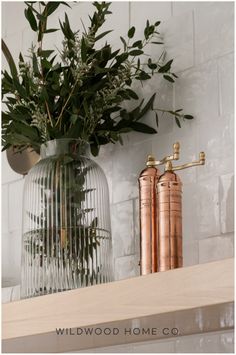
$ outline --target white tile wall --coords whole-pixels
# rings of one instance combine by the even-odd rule
[[[234,236],[233,232],[228,234],[222,235],[208,238],[200,240],[199,243],[199,261],[200,263],[204,263],[212,261],[214,261],[234,256]]]
[[[130,256],[119,257],[115,259],[115,280],[119,280],[137,276],[138,266],[138,261],[136,256],[134,255],[128,255]]]
[[[136,90],[146,98],[157,90],[156,108],[184,108],[186,112],[195,116],[194,120],[185,122],[180,130],[169,116],[160,117],[159,135],[152,136],[136,133],[124,136],[125,146],[111,145],[103,148],[100,156],[97,160],[107,175],[110,192],[112,219],[115,274],[117,279],[129,277],[136,275],[139,250],[138,203],[138,189],[137,180],[139,172],[144,168],[147,154],[151,152],[158,158],[171,152],[173,143],[178,139],[181,143],[181,162],[191,161],[196,158],[200,150],[206,151],[206,166],[179,172],[184,184],[183,204],[184,266],[230,257],[233,253],[233,140],[234,110],[233,99],[234,93],[233,76],[233,2],[117,2],[112,4],[113,13],[106,26],[115,30],[109,35],[113,45],[120,46],[120,35],[125,35],[130,24],[136,26],[136,37],[141,36],[146,19],[163,21],[160,29],[165,39],[169,57],[175,57],[175,69],[179,77],[174,86],[157,78],[145,83],[143,88],[135,86]],[[3,277],[5,285],[14,284],[19,277],[20,241],[23,179],[9,168],[4,152],[2,155],[2,177],[4,206],[2,219],[4,225],[2,230],[3,260]],[[16,58],[21,49],[25,54],[34,37],[29,30],[23,15],[23,3],[2,2],[3,14],[2,34]],[[51,22],[55,28],[58,17],[63,18],[64,11],[68,11],[73,28],[82,28],[80,18],[87,24],[87,16],[91,11],[91,2],[82,2],[74,5],[72,10],[65,8],[55,13]],[[61,37],[48,35],[47,46],[59,46]],[[224,344],[226,350],[232,347],[231,338],[223,335],[218,344]],[[155,125],[152,114],[147,114],[144,120]],[[156,57],[161,49],[154,46],[150,51]],[[204,342],[207,346],[212,343],[210,338]],[[180,342],[177,349],[183,349]],[[14,264],[14,273],[10,272]],[[11,15],[17,12],[17,17]]]
[[[14,172],[9,165],[7,161],[6,153],[5,151],[1,153],[1,159],[2,163],[1,170],[2,184],[7,184],[14,181],[21,179],[22,177],[21,175]]]
[[[9,205],[8,207],[9,199],[9,187],[7,184],[2,186],[1,194],[2,198],[1,205],[2,217],[1,215],[2,227],[2,233],[7,233],[9,229]]]
[[[185,2],[179,1],[175,1],[171,4],[173,4],[172,9],[173,7],[173,15],[176,16],[185,12],[195,10],[198,5],[200,6],[202,5],[198,2],[190,1],[183,1]]]
[[[219,72],[219,76],[220,106],[220,114],[231,113],[234,111],[234,55],[235,54],[231,53],[229,54],[219,58],[218,61]]]
[[[12,34],[21,33],[24,28],[28,26],[25,20],[24,12],[25,4],[22,2],[11,2],[3,1],[2,4],[2,33],[7,37],[11,36]]]
[[[234,230],[234,219],[231,211],[232,211],[234,207],[233,205],[234,187],[234,178],[233,174],[225,174],[227,175],[222,175],[220,178],[220,201],[221,223],[221,232],[224,233],[233,232]]]
[[[174,59],[173,68],[174,72],[178,72],[192,67],[194,63],[194,54],[193,19],[193,15],[192,11],[187,11],[189,12],[184,12],[177,16],[171,17],[165,22],[162,28],[164,41],[164,45],[167,52],[167,59]]]
[[[151,140],[140,143],[141,144],[129,145],[122,147],[117,146],[114,152],[113,157],[113,171],[112,175],[113,185],[113,203],[127,200],[138,196],[138,190],[137,185],[138,173],[142,170],[148,154],[150,154],[151,148]]]
[[[206,127],[208,120],[217,115],[219,111],[218,92],[218,84],[217,63],[215,59],[206,63],[187,70],[179,74],[179,78],[176,82],[175,89],[175,103],[176,109],[185,107],[184,108],[196,116],[196,126],[199,119],[199,114],[204,115],[204,120]]]
[[[196,57],[196,63],[202,63],[210,59],[218,57],[224,54],[232,51],[234,39],[233,31],[232,31],[234,20],[234,2],[220,2],[216,4],[215,2],[203,2],[197,6],[194,13],[195,23],[195,35]]]
[[[9,213],[9,229],[10,233],[12,231],[21,229],[22,219],[22,210],[23,192],[24,178],[13,183],[9,184],[9,204],[10,208]]]
[[[134,242],[134,238],[133,215],[133,205],[132,200],[124,201],[125,202],[118,203],[112,206],[111,214],[112,218],[113,243],[113,255],[115,258],[127,255],[134,254],[135,247]]]
[[[199,260],[199,253],[198,240],[185,240],[188,238],[185,238],[183,242],[183,266],[189,266],[193,265],[198,264]],[[184,235],[188,235],[185,233],[185,229],[183,227],[183,231]]]

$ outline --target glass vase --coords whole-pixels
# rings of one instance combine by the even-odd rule
[[[23,209],[22,276],[21,281],[21,298],[25,298],[48,294],[111,281],[113,277],[112,266],[112,249],[108,187],[105,175],[100,167],[88,156],[88,146],[79,140],[65,139],[60,139],[47,142],[41,148],[41,159],[30,171],[25,179]]]

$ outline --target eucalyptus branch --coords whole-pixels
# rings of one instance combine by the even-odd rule
[[[78,79],[74,84],[74,85],[66,101],[63,106],[59,115],[55,126],[57,126],[59,123],[59,127],[61,130],[61,121],[63,113],[66,108],[67,105],[71,98],[73,94],[75,89],[78,82]]]
[[[45,8],[45,22],[43,22],[39,21],[38,26],[39,30],[38,31],[38,35],[40,37],[40,41],[38,42],[38,46],[40,62],[41,76],[43,84],[44,87],[45,83],[45,80],[43,72],[42,55],[41,55],[43,48],[43,34],[47,27],[47,15],[46,6]],[[53,123],[49,108],[47,101],[45,99],[45,105],[49,120],[52,127],[53,127]],[[42,15],[40,1],[39,3],[40,15]],[[40,35],[40,31],[41,33],[41,37]],[[40,27],[41,24],[41,29]]]
[[[120,37],[125,48],[112,51],[112,46],[106,42],[103,46],[97,44],[112,30],[97,33],[106,20],[106,16],[111,13],[109,10],[110,2],[93,3],[95,10],[90,19],[88,30],[84,27],[84,32],[81,37],[78,31],[72,31],[66,12],[64,21],[59,21],[60,30],[63,35],[62,48],[56,51],[61,57],[56,56],[55,50],[45,50],[43,46],[44,36],[59,30],[47,26],[49,17],[61,5],[69,6],[66,2],[39,2],[39,9],[34,6],[34,2],[26,2],[25,16],[31,28],[37,35],[37,44],[32,50],[31,63],[25,62],[21,54],[17,68],[9,51],[4,44],[2,49],[8,61],[10,72],[3,71],[2,91],[7,110],[3,112],[2,126],[4,150],[13,145],[20,147],[30,145],[38,151],[41,144],[47,139],[68,137],[73,138],[83,138],[90,142],[93,154],[98,154],[100,145],[121,141],[121,133],[131,131],[136,131],[151,134],[156,133],[155,129],[139,121],[148,111],[152,110],[155,95],[154,93],[145,105],[136,92],[131,88],[134,81],[139,80],[140,84],[154,76],[159,76],[173,83],[177,77],[171,70],[172,60],[165,61],[164,50],[157,60],[148,54],[146,49],[149,44],[162,44],[157,28],[160,24],[159,20],[152,25],[147,21],[144,31],[144,38],[132,42],[135,34],[135,26],[128,29],[127,38]],[[154,112],[168,112],[172,114],[179,126],[179,118],[192,119],[192,115],[185,115],[181,109],[175,111],[158,109]],[[137,100],[138,104],[134,109],[129,111],[122,108],[123,101]],[[147,63],[140,63],[141,56],[148,56]]]

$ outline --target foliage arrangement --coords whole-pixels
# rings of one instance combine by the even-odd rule
[[[148,20],[144,31],[144,39],[134,40],[135,27],[131,27],[127,34],[127,39],[120,37],[122,48],[115,50],[107,43],[99,45],[101,39],[112,31],[101,32],[101,28],[110,12],[110,3],[105,2],[99,3],[94,1],[95,12],[90,18],[90,26],[81,33],[72,30],[66,12],[64,21],[59,21],[60,28],[48,28],[48,18],[56,11],[59,6],[70,6],[65,2],[26,2],[25,16],[29,23],[31,28],[37,35],[37,44],[31,46],[29,56],[25,59],[20,52],[18,65],[16,65],[6,44],[2,41],[2,49],[8,62],[10,71],[4,70],[2,74],[2,89],[3,101],[7,108],[2,114],[2,128],[3,150],[13,146],[19,150],[23,150],[29,147],[38,152],[41,144],[51,139],[66,138],[79,138],[90,143],[92,153],[97,156],[100,146],[109,143],[122,142],[122,133],[137,131],[150,134],[157,133],[155,129],[139,121],[150,110],[154,110],[154,118],[158,124],[158,113],[170,113],[180,128],[181,120],[194,118],[190,115],[184,114],[182,109],[172,110],[164,110],[160,108],[154,108],[155,92],[145,104],[131,87],[135,80],[142,82],[150,79],[154,75],[160,75],[166,80],[173,83],[177,77],[171,70],[173,60],[165,61],[165,52],[157,59],[151,58],[145,51],[147,45],[163,45],[159,31],[160,21],[150,24]],[[64,37],[61,50],[44,49],[44,37],[56,31],[62,31]],[[123,103],[127,100],[135,100],[139,103],[131,110],[125,109]],[[143,58],[147,58],[143,64]]]
[[[40,215],[27,211],[30,221],[30,229],[23,234],[25,254],[24,270],[27,276],[23,283],[23,288],[26,296],[36,296],[95,284],[110,280],[111,276],[110,265],[106,265],[109,256],[105,254],[105,247],[110,248],[111,239],[110,232],[105,230],[95,213],[95,206],[88,208],[87,201],[95,199],[96,189],[91,186],[87,187],[87,180],[93,169],[91,165],[83,166],[68,155],[62,155],[52,163],[55,172],[44,176],[37,176],[33,182],[39,187],[41,207]],[[33,287],[30,280],[29,274],[37,274],[41,275],[35,281]],[[43,159],[38,165],[38,170],[42,171]],[[50,185],[50,194],[47,193]]]

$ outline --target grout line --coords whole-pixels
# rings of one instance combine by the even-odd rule
[[[5,182],[1,184],[3,188],[3,186],[4,186],[13,184],[18,182],[24,180],[24,177],[26,176],[22,176],[22,177],[15,180],[9,181],[10,182]]]
[[[221,116],[223,112],[222,107],[222,93],[220,77],[219,63],[219,59],[218,57],[216,61],[217,73],[217,90],[218,88],[217,92],[218,100],[217,99],[218,103],[218,115]]]
[[[195,17],[194,10],[192,10],[192,22],[193,38],[193,64],[194,68],[196,64],[196,34],[195,21]]]
[[[135,253],[131,253],[120,256],[117,256],[113,259],[118,259],[127,257],[132,256],[137,256],[137,253],[133,252]]]
[[[222,237],[226,238],[230,238],[235,235],[234,234],[235,232],[233,231],[231,232],[224,233],[220,232],[220,234],[213,235],[202,237],[201,237],[197,240],[200,242],[206,240],[210,240],[216,238]]]
[[[116,206],[116,205],[128,202],[131,202],[139,197],[137,196],[139,195],[132,197],[128,199],[115,202],[112,203],[111,206]]]
[[[176,74],[181,74],[202,66],[210,63],[215,61],[216,62],[220,59],[232,54],[234,54],[234,51],[229,51],[229,52],[219,55],[215,56],[204,61],[199,63],[196,63],[192,66],[182,70],[176,71]]]
[[[174,81],[172,91],[173,94],[172,99],[172,107],[174,111],[176,108],[176,84]]]
[[[7,184],[7,228],[9,233],[10,227],[10,199],[9,188],[9,184]]]
[[[137,248],[135,247],[138,247],[137,243],[136,228],[136,221],[135,206],[136,199],[133,199],[133,230],[134,246],[134,252],[137,252],[135,251],[139,249]]]
[[[129,15],[128,13],[129,17],[128,19],[129,25],[129,29],[131,26],[131,1],[128,2],[129,8],[128,12],[129,10]]]
[[[221,207],[221,197],[223,189],[222,182],[220,176],[217,177],[218,181],[218,197],[219,213],[219,217],[218,215],[219,220],[220,234],[222,234],[222,228],[223,230],[222,226],[221,211],[222,208]]]
[[[171,4],[171,17],[175,16],[174,15],[173,5],[173,1],[172,0],[170,6]]]

